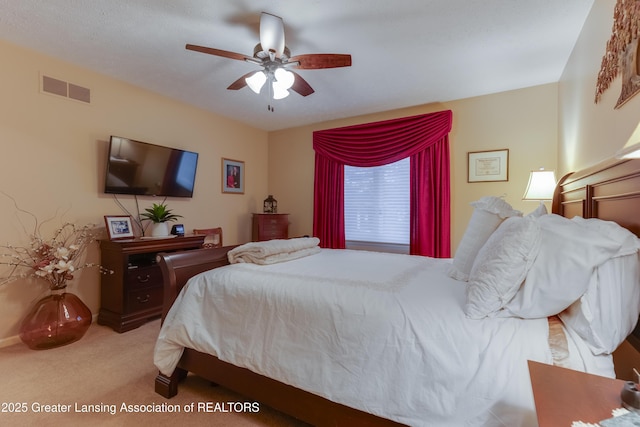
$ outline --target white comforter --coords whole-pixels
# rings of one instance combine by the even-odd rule
[[[251,242],[241,245],[233,249],[228,252],[228,259],[231,264],[238,263],[249,263],[265,265],[288,261],[307,256],[312,255],[320,251],[319,240],[316,236],[307,238],[275,239],[267,241]]]
[[[526,320],[507,318],[472,320],[464,316],[465,283],[451,279],[446,274],[450,260],[356,251],[323,249],[320,253],[291,261],[270,265],[238,264],[222,267],[194,277],[179,296],[163,324],[155,350],[155,364],[162,373],[171,375],[185,346],[214,355],[220,359],[355,408],[413,426],[536,426],[533,400],[526,360],[553,363],[548,343],[547,319]],[[586,368],[574,341],[570,340],[575,368]]]

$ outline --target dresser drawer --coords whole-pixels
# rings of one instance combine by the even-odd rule
[[[262,227],[277,227],[287,223],[288,221],[286,217],[273,215],[261,215],[258,219]]]
[[[126,312],[129,313],[156,308],[163,305],[163,287],[155,287],[153,288],[145,288],[127,292],[126,301]]]
[[[152,286],[158,286],[162,287],[163,280],[161,271],[158,265],[140,267],[129,269],[126,274],[125,281],[125,285],[127,289],[135,289]]]
[[[286,227],[275,227],[263,229],[260,233],[261,238],[268,240],[275,239],[281,239],[287,237],[287,231]]]
[[[108,326],[121,333],[137,328],[151,319],[159,317],[162,313],[164,298],[163,278],[161,270],[156,261],[157,253],[201,249],[205,235],[172,237],[165,239],[144,239],[100,240],[100,247],[101,251],[100,262],[105,268],[112,270],[114,274],[101,275],[100,298],[100,309],[97,320],[99,324]]]
[[[284,239],[288,238],[288,233],[289,223],[288,214],[253,214],[253,224],[252,239],[255,241],[261,241],[275,239]]]
[[[284,218],[265,218],[262,220],[261,229],[266,232],[275,231],[280,231],[284,230],[288,228],[288,221]]]

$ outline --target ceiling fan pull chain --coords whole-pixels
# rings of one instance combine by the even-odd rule
[[[272,85],[273,79],[271,74],[270,73],[267,80],[268,92],[268,98],[269,102],[273,97],[272,90]],[[273,113],[274,112],[274,108],[272,107],[270,103],[268,105],[268,110],[272,112]]]

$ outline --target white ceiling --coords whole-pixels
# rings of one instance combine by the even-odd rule
[[[447,101],[549,83],[558,81],[594,0],[167,0],[0,0],[0,39],[33,49],[265,130],[274,130],[334,119],[435,102]],[[271,101],[247,88],[237,91],[225,90],[230,83],[257,67],[253,64],[185,50],[185,44],[190,43],[251,55],[259,40],[258,25],[261,10],[280,16],[284,19],[286,43],[293,55],[309,53],[347,53],[352,55],[353,67],[321,70],[299,70],[299,74],[316,90],[307,98],[294,93],[283,100]],[[275,107],[275,113],[266,110],[269,103]]]

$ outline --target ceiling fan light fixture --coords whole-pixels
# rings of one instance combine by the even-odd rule
[[[295,77],[293,73],[283,68],[279,68],[274,71],[274,76],[279,86],[287,90],[291,88],[294,83]]]
[[[266,74],[262,71],[258,71],[245,79],[245,80],[250,89],[257,94],[259,94],[261,90],[267,79]]]
[[[285,98],[289,95],[289,91],[285,88],[280,85],[279,85],[277,81],[272,82],[273,95],[273,99],[277,100]]]

